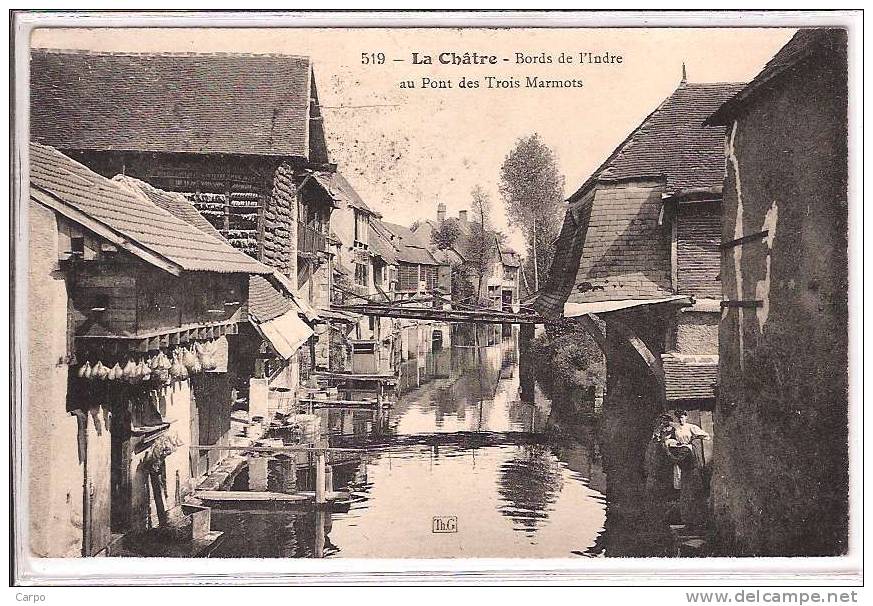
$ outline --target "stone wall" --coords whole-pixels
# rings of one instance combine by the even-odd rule
[[[601,425],[603,467],[607,477],[607,511],[605,537],[612,556],[665,556],[670,540],[663,503],[647,487],[646,458],[656,417],[666,406],[665,395],[654,376],[614,323],[617,319],[642,340],[657,358],[664,352],[666,328],[672,320],[672,310],[658,310],[650,306],[628,311],[600,315],[606,322],[606,360],[607,382]]]
[[[734,247],[722,259],[721,278],[727,300],[759,301],[757,308],[726,308],[720,323],[720,391],[715,417],[717,458],[712,485],[714,513],[721,544],[726,552],[753,555],[837,555],[847,550],[847,319],[847,87],[844,54],[810,61],[782,75],[779,88],[764,91],[749,103],[739,121],[728,126],[728,157],[724,201],[723,242],[767,230],[768,234]]]
[[[25,444],[28,454],[27,481],[30,516],[30,544],[33,555],[40,557],[68,557],[81,555],[83,522],[83,483],[84,461],[80,458],[77,419],[66,409],[68,365],[65,359],[67,352],[67,287],[65,279],[58,266],[58,229],[54,212],[32,201],[29,206],[29,260],[28,317],[15,320],[20,331],[27,326],[28,356],[26,361]]]
[[[190,379],[157,389],[161,416],[173,421],[167,432],[182,443],[175,451],[166,457],[164,461],[166,493],[163,498],[167,510],[182,504],[181,500],[193,490],[190,447],[192,443],[191,410],[192,404]],[[148,448],[137,453],[133,453],[130,460],[131,500],[130,530],[140,530],[157,527],[158,519],[153,487],[149,485],[149,470],[146,458],[149,452]],[[208,401],[200,405],[202,415],[208,415],[210,411]]]
[[[694,355],[718,355],[718,337],[719,317],[718,313],[706,312],[691,312],[685,311],[677,313],[678,317],[676,329],[676,348],[679,353]]]

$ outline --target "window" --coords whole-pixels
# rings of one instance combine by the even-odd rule
[[[423,266],[422,279],[426,282],[426,286],[428,290],[435,290],[438,285],[438,266]]]
[[[355,285],[366,287],[368,284],[368,266],[365,264],[355,263]]]
[[[355,210],[354,213],[354,245],[360,247],[367,248],[368,246],[369,222],[368,217],[365,213]]]
[[[419,266],[412,264],[402,264],[399,269],[399,290],[418,290],[419,274]]]

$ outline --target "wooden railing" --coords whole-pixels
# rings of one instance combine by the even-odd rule
[[[314,253],[326,251],[326,236],[321,232],[303,223],[297,223],[298,234],[297,241],[299,253]]]

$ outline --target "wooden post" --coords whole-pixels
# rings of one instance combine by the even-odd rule
[[[524,323],[520,325],[519,338],[519,348],[523,350],[527,349],[530,345],[530,343],[533,339],[535,334],[535,324]]]
[[[333,471],[331,465],[326,465],[325,470],[325,492],[334,492],[333,477]]]
[[[323,511],[316,511],[315,532],[314,557],[323,559],[326,540],[326,519],[328,514]]]
[[[323,451],[318,451],[315,456],[316,469],[315,492],[315,500],[316,504],[322,504],[326,503],[326,480],[325,461],[326,453]]]
[[[255,457],[248,460],[249,482],[249,490],[254,491],[268,491],[268,466],[269,458],[265,457]]]
[[[291,494],[297,492],[297,459],[296,454],[289,459],[285,468],[285,473],[283,477],[283,482],[282,491]]]

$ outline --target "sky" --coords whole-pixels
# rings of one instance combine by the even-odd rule
[[[689,82],[744,82],[754,77],[796,30],[780,28],[588,28],[491,29],[469,28],[415,29],[250,28],[246,29],[140,28],[57,28],[34,30],[31,41],[33,47],[70,48],[107,51],[240,52],[306,55],[312,57],[331,158],[367,202],[389,221],[408,225],[417,219],[435,218],[438,202],[446,204],[449,217],[470,206],[470,190],[479,184],[490,194],[493,206],[492,225],[508,234],[511,245],[523,251],[522,235],[508,227],[498,189],[500,166],[519,138],[535,133],[556,153],[559,171],[565,176],[565,197],[571,194],[631,131],[679,85],[684,62]],[[439,53],[495,55],[497,64],[439,65]],[[581,81],[582,87],[526,88],[527,75],[544,79]],[[621,56],[621,63],[580,63],[580,53]],[[516,79],[518,88],[488,88],[487,76],[504,81]],[[423,78],[452,81],[452,88],[421,88]],[[529,58],[551,56],[553,63],[516,63],[518,52]],[[412,64],[412,53],[431,56],[434,64]],[[461,77],[479,81],[479,88],[459,88]],[[562,52],[574,58],[572,64],[557,62]],[[400,82],[413,81],[415,89],[401,88]],[[385,53],[385,63],[378,63],[378,53]],[[363,64],[365,53],[372,61]]]

